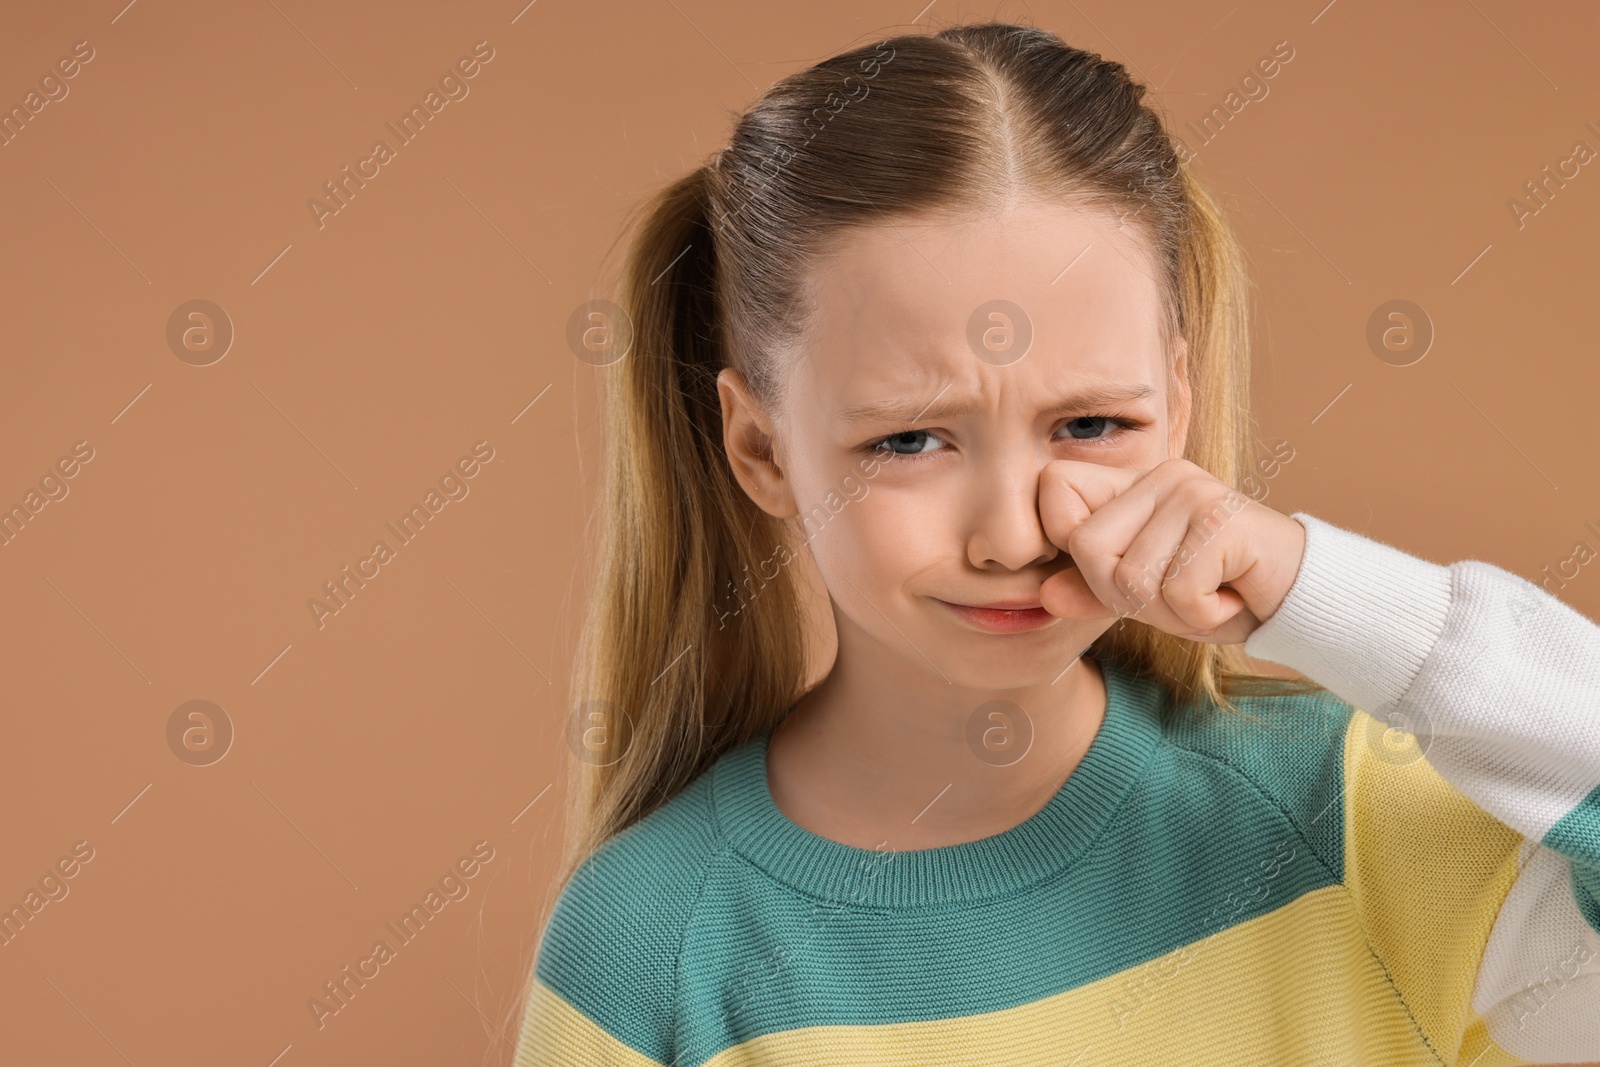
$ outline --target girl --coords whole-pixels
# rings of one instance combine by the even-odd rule
[[[633,244],[624,293],[636,344],[615,367],[602,565],[580,656],[576,830],[528,990],[516,1063],[597,1065],[1508,1064],[1600,1059],[1600,628],[1531,583],[1480,560],[1439,566],[1300,512],[1287,517],[1250,498],[1246,278],[1226,224],[1125,69],[1036,28],[984,23],[864,45],[780,81],[737,123],[727,149],[658,196]],[[838,636],[832,669],[809,685],[799,563],[816,565]]]

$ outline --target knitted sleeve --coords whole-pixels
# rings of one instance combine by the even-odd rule
[[[592,861],[575,875],[560,897],[539,945],[537,962],[529,984],[514,1062],[515,1067],[543,1067],[560,1064],[575,1067],[659,1067],[670,1062],[673,1029],[672,996],[675,955],[673,926],[646,903],[644,907],[627,882],[611,878]]]
[[[715,851],[699,789],[693,795],[610,839],[580,866],[561,893],[542,937],[526,1000],[514,1061],[515,1067],[676,1067],[678,1060],[677,970],[683,938]]]
[[[1600,1058],[1600,627],[1531,582],[1483,561],[1467,560],[1442,567],[1297,511],[1293,516],[1307,531],[1306,553],[1285,602],[1245,641],[1246,654],[1290,666],[1359,710],[1345,744],[1346,879],[1375,950],[1430,1041],[1449,1063],[1563,1063]]]

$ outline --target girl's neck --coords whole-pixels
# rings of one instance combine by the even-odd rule
[[[969,745],[969,719],[982,700],[919,699],[882,678],[860,684],[839,667],[801,700],[773,732],[767,752],[768,785],[776,805],[791,822],[832,841],[863,848],[924,849],[978,840],[1010,829],[1040,810],[1063,786],[1091,744],[1106,714],[1107,691],[1099,666],[1085,656],[1056,685],[1045,685],[1037,699],[1023,699],[1033,736],[1024,756],[1004,766],[983,758]]]

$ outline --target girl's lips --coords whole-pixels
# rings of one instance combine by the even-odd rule
[[[1037,605],[1009,608],[1002,607],[961,605],[939,600],[959,617],[975,628],[994,633],[1013,633],[1033,630],[1049,625],[1058,618]]]

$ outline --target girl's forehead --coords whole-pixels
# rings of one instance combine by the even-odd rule
[[[1026,356],[1001,366],[973,357],[960,336],[922,345],[858,346],[809,351],[806,358],[795,361],[790,395],[816,414],[848,428],[975,415],[994,409],[1031,415],[1062,410],[1160,404],[1167,391],[1167,359],[1154,328],[1142,342],[1125,344],[1094,337],[1036,337]]]
[[[853,226],[808,266],[805,288],[808,332],[815,347],[905,346],[919,349],[964,332],[998,300],[1014,306],[1013,321],[997,324],[1088,339],[1109,338],[1122,345],[1158,332],[1162,291],[1152,253],[1142,233],[1132,225],[1119,229],[1114,215],[1057,204],[1020,207],[1002,216]]]
[[[1041,225],[1028,227],[1029,216],[1019,215],[993,227],[984,219],[948,223],[964,232],[948,240],[937,224],[856,232],[820,261],[810,286],[803,356],[792,365],[797,387],[815,390],[827,403],[850,406],[893,394],[932,397],[944,384],[989,392],[1008,379],[1031,388],[1048,379],[1121,384],[1136,380],[1164,388],[1161,291],[1140,235],[1131,227],[1119,231],[1114,220],[1060,209],[1037,212]],[[1021,346],[998,359],[990,346],[996,342]]]

